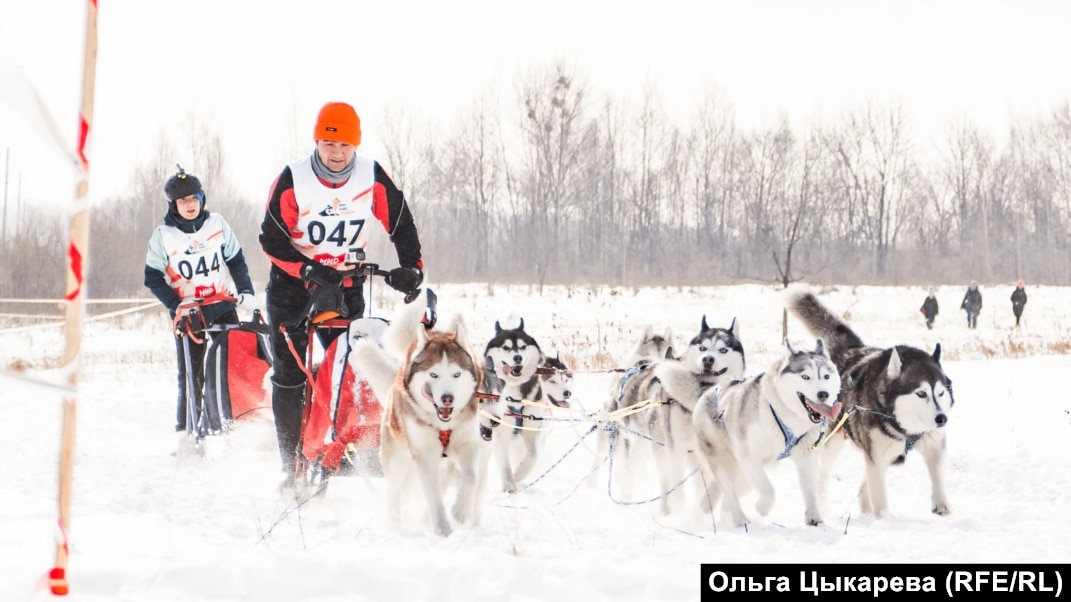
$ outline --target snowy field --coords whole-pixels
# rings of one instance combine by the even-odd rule
[[[168,319],[162,309],[86,322],[80,383],[69,575],[72,601],[155,601],[232,600],[325,602],[343,600],[698,600],[700,563],[1066,563],[1071,561],[1071,478],[1071,405],[1063,378],[1071,372],[1071,288],[1031,286],[1022,328],[1013,328],[1009,285],[982,287],[985,303],[977,330],[968,330],[959,304],[966,286],[939,287],[941,311],[931,332],[919,313],[924,287],[822,287],[815,291],[871,345],[909,344],[929,350],[940,341],[946,370],[955,383],[956,404],[950,415],[948,485],[953,514],[941,518],[930,513],[929,481],[920,458],[909,456],[904,466],[890,469],[890,516],[879,520],[860,514],[855,500],[863,461],[852,449],[841,455],[819,527],[806,527],[794,467],[783,463],[770,468],[779,497],[767,518],[755,515],[753,495],[742,500],[753,522],[745,529],[697,510],[662,517],[655,503],[641,503],[660,495],[653,478],[639,480],[626,500],[604,470],[591,474],[596,458],[589,420],[560,423],[551,431],[532,486],[513,496],[487,490],[481,525],[439,539],[418,519],[404,532],[387,528],[383,479],[335,478],[325,494],[299,507],[276,492],[278,457],[271,417],[241,422],[232,434],[208,439],[206,459],[178,461],[174,431],[175,369]],[[435,286],[441,314],[462,313],[481,352],[497,321],[521,316],[546,353],[559,353],[575,369],[574,402],[584,410],[597,410],[609,395],[619,367],[647,326],[672,329],[679,349],[697,332],[704,314],[711,326],[727,326],[736,318],[751,374],[764,371],[781,352],[782,290],[756,285],[698,288],[563,288],[473,284]],[[62,403],[54,391],[0,376],[0,440],[6,460],[0,472],[0,601],[50,599],[40,580],[53,563]],[[26,321],[0,315],[0,367],[40,379],[52,379],[65,345],[60,324],[21,330]],[[788,338],[799,348],[814,340],[792,319]],[[396,298],[387,292],[375,299],[376,314],[389,318]],[[674,495],[692,495],[687,486]]]

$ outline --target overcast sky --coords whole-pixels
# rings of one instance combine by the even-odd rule
[[[639,97],[646,82],[655,84],[667,108],[682,122],[704,91],[715,86],[734,107],[741,124],[748,128],[772,123],[784,112],[797,126],[837,116],[868,101],[902,104],[919,130],[936,136],[952,122],[968,119],[1001,138],[1012,120],[1040,117],[1071,97],[1066,58],[1071,56],[1071,3],[1054,0],[692,0],[331,1],[327,0],[100,0],[97,87],[91,148],[91,191],[102,196],[123,189],[140,156],[150,153],[162,130],[184,126],[192,112],[223,134],[234,179],[252,197],[266,196],[270,182],[293,153],[293,139],[306,140],[319,106],[330,99],[351,102],[362,116],[367,153],[377,156],[385,107],[404,107],[421,119],[450,119],[494,87],[509,96],[511,76],[564,60],[586,79],[591,90],[623,100]],[[85,0],[0,0],[0,58],[23,67],[72,147],[81,91]],[[0,124],[0,147],[12,147],[12,171],[22,173],[23,196],[54,189],[59,181],[8,107]],[[175,157],[195,171],[198,157]],[[12,95],[10,82],[1,82],[0,98]]]

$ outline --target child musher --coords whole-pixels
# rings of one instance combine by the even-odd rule
[[[186,331],[189,308],[197,306],[193,301],[216,295],[225,295],[237,299],[237,305],[252,309],[255,303],[254,291],[242,249],[228,223],[221,216],[205,211],[206,196],[199,179],[178,166],[178,172],[167,180],[164,189],[168,204],[162,225],[158,226],[149,239],[144,272],[144,284],[168,310],[173,321],[178,362],[178,403],[175,429],[184,438],[187,432],[185,399],[187,380],[183,338],[188,338],[197,406],[203,409],[204,360],[208,342],[202,331],[198,337],[196,325],[190,324],[192,335]],[[196,321],[199,327],[239,323],[235,302],[224,301],[202,305],[199,309],[204,322]],[[221,333],[210,333],[213,338]]]

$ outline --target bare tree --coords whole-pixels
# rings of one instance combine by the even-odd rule
[[[540,250],[534,264],[539,284],[545,284],[550,269],[559,269],[566,265],[561,256],[562,242],[558,222],[566,217],[566,209],[578,201],[570,185],[581,151],[580,141],[585,100],[585,83],[563,64],[559,63],[547,70],[520,83],[519,98],[523,113],[521,130],[527,153],[524,171],[524,188],[522,193],[525,203],[525,217],[537,238],[531,248]]]

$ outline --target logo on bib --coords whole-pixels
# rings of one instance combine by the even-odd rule
[[[333,255],[324,253],[315,255],[312,259],[322,265],[329,267],[333,267],[342,265],[345,257],[341,255]]]
[[[204,251],[206,247],[201,241],[195,241],[197,240],[191,242],[184,252],[187,255],[195,255],[200,253]]]
[[[340,216],[343,212],[347,211],[347,205],[340,200],[336,198],[327,205],[319,214],[321,216]]]

